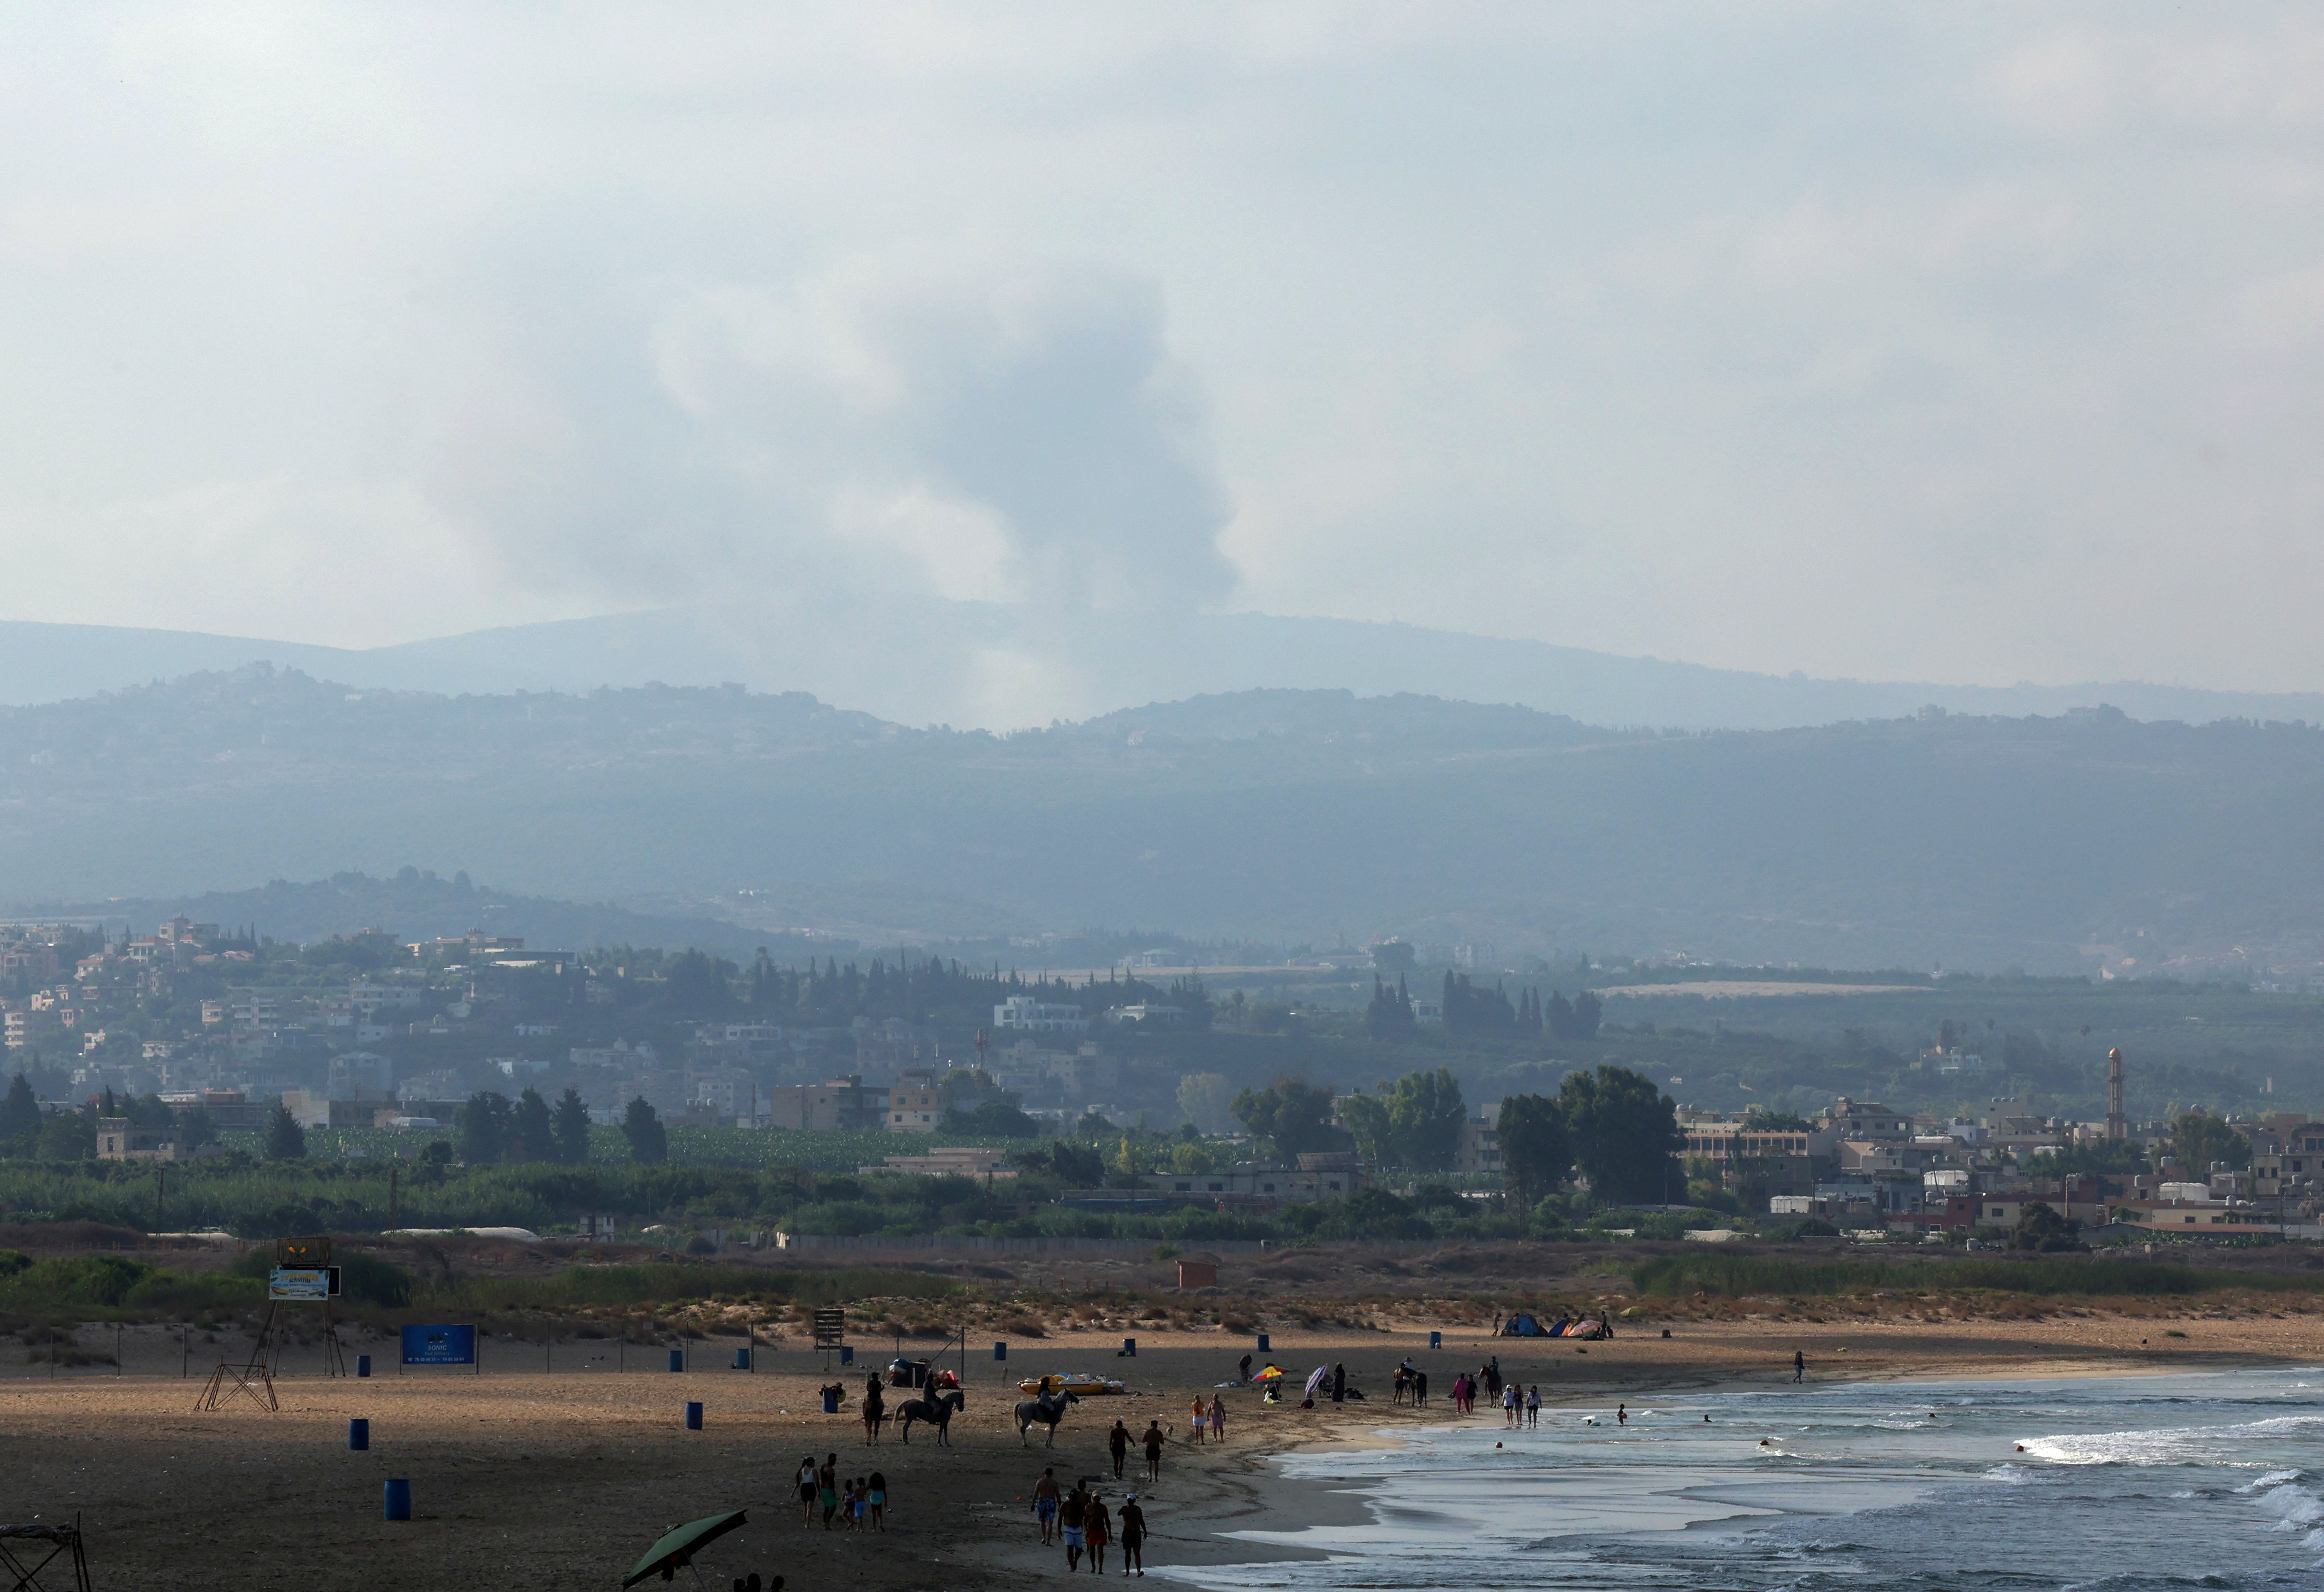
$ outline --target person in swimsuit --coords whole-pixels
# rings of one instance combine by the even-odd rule
[[[857,1530],[857,1507],[858,1486],[855,1478],[844,1478],[839,1490],[839,1516],[844,1528],[850,1531]]]
[[[1084,1544],[1084,1530],[1086,1499],[1078,1480],[1064,1497],[1061,1511],[1061,1527],[1070,1570],[1078,1569]]]
[[[1111,1538],[1111,1523],[1108,1510],[1100,1498],[1093,1494],[1085,1505],[1084,1520],[1084,1543],[1089,1552],[1089,1564],[1092,1573],[1103,1575],[1104,1551]]]
[[[1035,1485],[1034,1507],[1041,1528],[1041,1541],[1045,1546],[1052,1541],[1059,1511],[1060,1493],[1054,1477],[1054,1468],[1045,1468],[1041,1480]]]
[[[825,1462],[817,1469],[817,1489],[824,1529],[829,1530],[839,1502],[839,1483],[836,1472],[836,1456],[835,1452],[827,1456]]]
[[[883,1473],[874,1470],[868,1478],[868,1498],[871,1529],[884,1532],[884,1516],[887,1501],[887,1484]]]
[[[1207,1426],[1207,1406],[1198,1395],[1192,1403],[1192,1429],[1194,1443],[1201,1447],[1204,1441]]]
[[[1130,1429],[1117,1420],[1113,1424],[1113,1430],[1105,1434],[1105,1451],[1113,1457],[1113,1480],[1121,1480],[1121,1468],[1130,1463]]]
[[[1163,1444],[1167,1440],[1157,1419],[1149,1422],[1149,1427],[1142,1437],[1146,1458],[1148,1480],[1158,1481]]]
[[[804,1457],[796,1479],[797,1492],[803,1507],[803,1527],[812,1527],[817,1495],[817,1468],[811,1455]]]
[[[1222,1444],[1225,1440],[1226,1409],[1222,1394],[1214,1394],[1211,1407],[1211,1425],[1213,1440]]]
[[[1627,1404],[1618,1404],[1618,1425],[1626,1428],[1628,1421]]]
[[[1250,1370],[1253,1356],[1247,1354],[1241,1357],[1239,1366],[1239,1382],[1248,1384],[1250,1378]]]
[[[1145,1522],[1136,1494],[1130,1494],[1119,1512],[1117,1521],[1124,1566],[1123,1574],[1126,1578],[1131,1575],[1134,1568],[1137,1576],[1143,1578],[1142,1545],[1146,1531]]]
[[[1512,1381],[1503,1385],[1501,1397],[1506,1428],[1515,1428],[1520,1424],[1519,1416],[1520,1395],[1517,1384]]]
[[[1537,1428],[1541,1404],[1541,1399],[1538,1385],[1532,1385],[1528,1390],[1526,1403],[1526,1423],[1529,1428]]]

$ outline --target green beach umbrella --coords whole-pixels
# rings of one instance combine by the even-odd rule
[[[712,1541],[746,1523],[746,1512],[739,1510],[698,1519],[675,1527],[665,1532],[646,1552],[622,1582],[624,1590],[658,1575],[669,1578],[678,1567],[689,1565],[693,1554]]]

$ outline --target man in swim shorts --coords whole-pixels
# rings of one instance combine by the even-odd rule
[[[1070,1571],[1077,1568],[1084,1551],[1084,1520],[1086,1505],[1086,1496],[1078,1480],[1063,1499],[1060,1514],[1062,1533]]]
[[[1034,1495],[1034,1507],[1041,1528],[1041,1541],[1045,1546],[1052,1541],[1059,1511],[1059,1488],[1054,1477],[1054,1468],[1046,1468],[1040,1480],[1036,1486]]]

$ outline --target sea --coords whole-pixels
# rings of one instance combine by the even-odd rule
[[[1506,1431],[1497,1410],[1455,1427],[1390,1429],[1386,1447],[1280,1458],[1283,1472],[1358,1495],[1369,1505],[1369,1524],[1233,1534],[1323,1552],[1328,1558],[1167,1569],[1173,1578],[1225,1592],[1248,1588],[1706,1589],[1846,1588],[1872,1592],[2324,1587],[2324,1367],[2130,1377],[1787,1385],[1629,1400],[1629,1424],[1618,1424],[1615,1406],[1544,1409],[1537,1429]]]

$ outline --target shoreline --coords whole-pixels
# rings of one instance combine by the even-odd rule
[[[16,1462],[0,1469],[0,1521],[83,1515],[98,1579],[247,1592],[428,1592],[476,1583],[565,1592],[628,1563],[671,1523],[746,1506],[752,1523],[703,1556],[705,1578],[782,1573],[798,1587],[838,1585],[865,1592],[981,1591],[1065,1573],[1062,1551],[1041,1549],[1027,1501],[1043,1468],[1099,1478],[1111,1504],[1133,1489],[1147,1495],[1153,1573],[1331,1558],[1325,1549],[1227,1535],[1370,1523],[1370,1491],[1323,1477],[1285,1476],[1284,1457],[1371,1449],[1455,1422],[1446,1393],[1454,1369],[1497,1355],[1506,1374],[1539,1387],[1562,1426],[1583,1410],[1701,1391],[1787,1386],[1795,1346],[1817,1384],[2108,1376],[2324,1363],[2324,1317],[2179,1318],[2195,1338],[2163,1340],[2152,1318],[2076,1316],[2008,1324],[1670,1321],[1597,1343],[1490,1339],[1445,1326],[1442,1349],[1426,1348],[1426,1327],[1277,1330],[1276,1362],[1301,1377],[1317,1364],[1344,1360],[1357,1386],[1385,1392],[1388,1369],[1409,1353],[1431,1376],[1431,1405],[1262,1406],[1250,1389],[1227,1392],[1230,1441],[1197,1450],[1185,1441],[1189,1401],[1231,1376],[1250,1339],[1210,1330],[1142,1336],[1137,1359],[1118,1357],[1119,1335],[1082,1332],[1012,1344],[1007,1366],[970,1358],[967,1402],[945,1446],[888,1431],[870,1449],[853,1411],[824,1416],[815,1388],[837,1378],[860,1396],[868,1363],[842,1373],[806,1348],[763,1349],[759,1372],[529,1369],[504,1352],[484,1372],[327,1380],[306,1363],[279,1384],[282,1410],[194,1411],[206,1365],[188,1379],[72,1368],[51,1381],[38,1358],[0,1366],[0,1438]],[[837,1453],[844,1475],[884,1474],[893,1515],[884,1534],[803,1526],[789,1478],[807,1454]],[[1130,1393],[1074,1405],[1051,1447],[1019,1444],[1011,1414],[1020,1376],[1087,1369],[1123,1378]],[[1112,1482],[1104,1434],[1117,1417],[1137,1432],[1157,1416],[1172,1438],[1157,1486]],[[414,1520],[402,1525],[380,1521],[382,1479],[411,1478]],[[347,1420],[373,1422],[370,1451],[348,1451]],[[319,1531],[340,1550],[319,1557],[298,1551]],[[684,1427],[685,1403],[706,1404],[704,1430]],[[1462,1422],[1489,1431],[1499,1414],[1483,1411]]]

